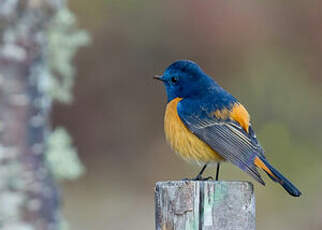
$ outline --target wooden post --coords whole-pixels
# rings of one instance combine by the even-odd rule
[[[165,182],[158,182],[155,189],[156,223],[156,230],[255,230],[255,199],[253,185],[249,182],[229,181],[169,181]]]

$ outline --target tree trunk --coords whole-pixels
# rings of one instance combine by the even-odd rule
[[[33,229],[38,230],[57,229],[59,216],[59,195],[53,178],[45,162],[46,138],[49,132],[49,115],[51,107],[51,99],[42,89],[43,75],[48,72],[47,51],[47,25],[60,7],[65,3],[61,0],[2,0],[0,8],[0,127],[0,229]]]

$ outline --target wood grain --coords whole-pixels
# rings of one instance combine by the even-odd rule
[[[255,230],[255,198],[253,189],[253,185],[249,182],[229,181],[168,181],[157,183],[155,192],[156,218],[156,230],[163,230],[181,229],[190,230],[210,230],[214,229],[223,230]]]

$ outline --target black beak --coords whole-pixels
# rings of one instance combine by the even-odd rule
[[[163,81],[161,77],[163,76],[157,75],[156,75],[152,78],[160,81]]]

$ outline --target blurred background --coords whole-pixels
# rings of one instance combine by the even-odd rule
[[[196,175],[199,169],[184,162],[171,151],[164,139],[163,128],[163,118],[166,101],[165,91],[160,83],[152,80],[152,76],[162,73],[169,64],[178,59],[190,59],[195,61],[220,84],[240,100],[247,108],[251,115],[255,130],[269,160],[299,187],[304,195],[298,199],[291,197],[278,185],[273,183],[265,174],[266,188],[260,185],[231,164],[222,164],[220,180],[250,180],[255,184],[258,229],[322,229],[322,201],[320,197],[322,190],[321,143],[322,91],[321,65],[322,55],[322,2],[314,0],[302,1],[202,1],[188,0],[184,1],[84,0],[70,0],[69,5],[78,18],[79,26],[89,31],[92,38],[91,45],[81,49],[75,61],[77,78],[74,89],[74,101],[72,105],[54,104],[53,126],[65,126],[72,136],[87,173],[79,179],[63,184],[64,212],[73,229],[118,230],[129,229],[154,229],[154,185],[157,181],[179,179]],[[208,170],[205,175],[215,175],[215,169]]]

